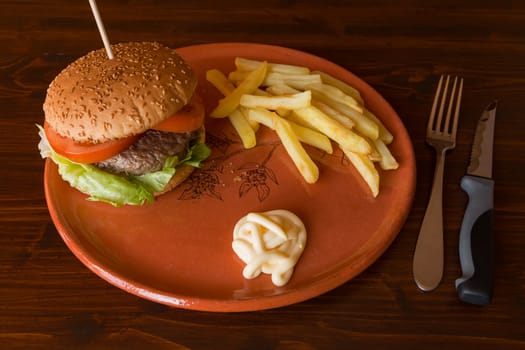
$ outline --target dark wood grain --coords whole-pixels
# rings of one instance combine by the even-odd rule
[[[525,3],[518,1],[296,1],[290,0],[257,2],[225,1],[149,1],[99,0],[99,6],[112,42],[136,40],[160,41],[174,48],[197,43],[233,41],[256,42],[286,46],[322,56],[354,72],[376,88],[396,109],[410,134],[416,153],[418,173],[417,188],[412,210],[397,239],[379,260],[356,278],[326,294],[298,304],[267,311],[226,314],[173,309],[137,298],[109,285],[84,267],[65,246],[49,217],[43,191],[43,163],[37,151],[38,136],[34,124],[43,121],[42,105],[48,83],[68,63],[89,51],[102,46],[87,1],[26,1],[0,1],[0,345],[6,349],[58,348],[129,349],[139,348],[158,349],[333,349],[338,348],[525,349],[525,188],[523,184],[525,164]],[[458,258],[458,232],[467,198],[458,185],[468,162],[475,124],[483,108],[493,99],[499,99],[495,150],[495,287],[492,305],[480,307],[463,304],[457,298],[453,282],[460,274]],[[449,72],[462,75],[466,80],[457,147],[448,154],[444,187],[445,243],[445,271],[442,285],[432,293],[420,293],[412,280],[411,258],[431,186],[434,155],[424,142],[424,131],[438,75]]]

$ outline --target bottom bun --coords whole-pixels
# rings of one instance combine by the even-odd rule
[[[156,192],[154,194],[155,198],[170,191],[175,188],[183,182],[191,175],[195,168],[189,165],[185,165],[178,168],[177,168],[176,172],[173,176],[170,181],[165,187],[162,191]]]
[[[188,165],[184,165],[177,168],[175,173],[171,179],[162,191],[156,192],[154,194],[155,198],[170,191],[175,188],[183,182],[192,174],[195,169],[195,167]],[[199,138],[198,143],[205,143],[205,130],[203,125],[200,130]]]

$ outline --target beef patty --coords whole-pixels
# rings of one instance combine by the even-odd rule
[[[185,156],[189,148],[190,141],[199,136],[199,131],[188,132],[184,133],[176,133],[153,130],[147,130],[137,141],[128,148],[120,153],[106,160],[94,164],[104,170],[115,174],[130,175],[140,175],[151,172],[161,170],[167,157],[176,156],[180,158]]]

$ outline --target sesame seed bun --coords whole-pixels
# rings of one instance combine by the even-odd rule
[[[80,143],[88,142],[97,143],[123,138],[142,133],[172,115],[188,103],[193,94],[197,84],[197,77],[191,68],[174,50],[155,42],[132,42],[112,45],[114,58],[110,61],[104,49],[93,51],[78,59],[67,67],[53,80],[48,89],[43,108],[46,122],[59,134]]]

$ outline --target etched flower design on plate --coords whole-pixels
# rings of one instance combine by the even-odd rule
[[[280,146],[280,142],[268,142],[259,144],[252,149],[246,150],[239,141],[223,132],[216,134],[207,132],[207,144],[212,148],[213,153],[200,169],[195,170],[182,187],[182,191],[179,196],[179,200],[196,200],[204,197],[223,200],[222,193],[226,182],[232,182],[238,186],[237,192],[240,199],[254,194],[261,203],[270,195],[272,187],[280,185],[275,171],[268,164],[274,154],[275,150]],[[248,160],[237,166],[233,165],[232,159],[241,155]],[[266,152],[260,152],[262,147]],[[252,159],[251,154],[256,155]]]

